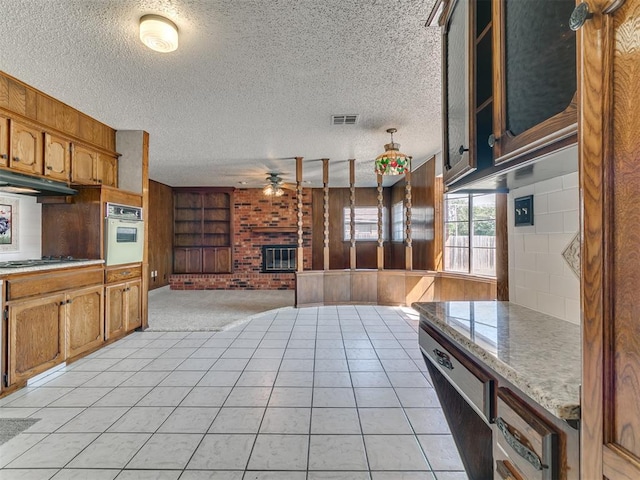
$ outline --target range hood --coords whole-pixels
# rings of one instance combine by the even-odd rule
[[[37,196],[58,196],[75,195],[77,191],[68,187],[66,183],[50,180],[43,178],[30,176],[0,169],[0,192]]]

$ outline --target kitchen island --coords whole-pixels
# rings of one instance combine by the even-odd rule
[[[531,478],[550,479],[579,478],[578,467],[581,355],[579,326],[508,302],[483,302],[433,302],[412,304],[421,316],[419,335],[420,347],[470,478]]]

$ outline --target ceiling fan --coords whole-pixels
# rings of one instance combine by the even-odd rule
[[[285,183],[281,176],[281,174],[276,172],[268,172],[265,179],[267,183],[263,189],[263,194],[271,196],[282,196],[284,193],[284,189],[295,190],[295,185],[287,183]]]

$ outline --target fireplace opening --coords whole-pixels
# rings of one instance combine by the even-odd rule
[[[296,245],[266,245],[262,247],[262,273],[296,272]]]

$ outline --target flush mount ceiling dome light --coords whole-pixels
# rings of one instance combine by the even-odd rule
[[[175,51],[178,47],[178,30],[175,24],[171,21],[161,16],[151,14],[140,17],[140,39],[146,46],[155,51],[165,53]]]
[[[390,128],[386,130],[391,136],[391,143],[384,145],[385,152],[377,157],[375,161],[375,173],[381,175],[400,175],[406,173],[410,167],[410,157],[399,151],[400,145],[393,142],[393,133],[397,133],[397,129],[393,128]]]

